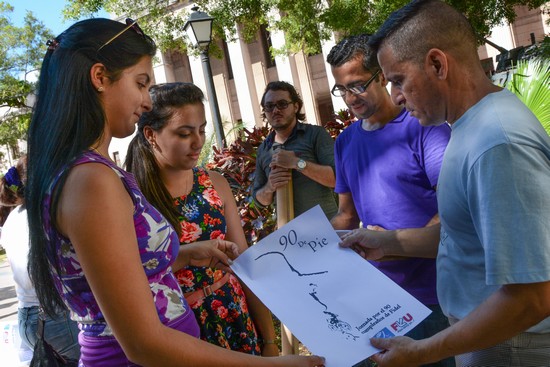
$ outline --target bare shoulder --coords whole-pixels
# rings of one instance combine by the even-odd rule
[[[125,190],[119,176],[115,173],[111,167],[101,163],[90,162],[73,167],[68,174],[67,179],[62,190],[62,195],[69,195],[73,193],[79,195],[86,195],[107,194],[118,189]]]
[[[227,180],[223,175],[216,171],[210,170],[206,170],[209,175],[213,184],[216,189],[222,189],[220,188],[225,187],[229,188],[229,184]]]
[[[107,165],[100,163],[85,163],[72,168],[69,173],[60,194],[57,217],[62,230],[65,224],[71,224],[75,218],[88,218],[96,213],[100,213],[104,216],[110,213],[116,213],[117,216],[123,213],[132,213],[133,209],[132,201],[119,176]]]
[[[228,199],[234,199],[230,186],[227,180],[223,175],[218,172],[207,170],[208,173],[211,179],[213,185],[215,189],[218,193],[225,205],[231,200]]]

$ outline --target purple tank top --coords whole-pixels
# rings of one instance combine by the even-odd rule
[[[47,194],[43,207],[44,227],[48,240],[54,242],[55,254],[48,254],[51,264],[53,255],[59,259],[60,273],[51,267],[56,288],[67,306],[71,311],[72,318],[78,322],[81,330],[82,360],[86,366],[105,365],[106,360],[101,358],[102,362],[97,364],[97,357],[105,357],[104,346],[110,345],[112,360],[120,360],[125,357],[102,313],[88,284],[72,243],[52,226],[50,218],[51,194],[60,177],[74,166],[89,163],[100,163],[109,166],[120,178],[134,204],[134,222],[137,239],[137,244],[144,270],[147,277],[160,321],[164,324],[197,337],[199,333],[198,325],[190,309],[172,272],[171,266],[177,256],[179,245],[177,234],[168,222],[153,206],[149,204],[139,189],[133,175],[121,169],[109,160],[94,152],[87,151],[58,173]]]

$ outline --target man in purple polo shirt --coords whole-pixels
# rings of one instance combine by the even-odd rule
[[[354,229],[361,225],[376,230],[390,230],[414,227],[425,227],[439,222],[436,195],[436,187],[444,152],[450,136],[450,126],[424,127],[401,106],[394,105],[386,88],[387,82],[378,64],[376,56],[367,44],[369,36],[359,35],[344,39],[333,48],[327,58],[336,82],[332,90],[333,95],[342,97],[349,108],[359,119],[340,134],[335,142],[336,190],[339,196],[339,210],[331,221],[335,229]],[[371,263],[432,310],[432,314],[407,335],[415,339],[426,338],[449,326],[448,321],[441,311],[436,294],[436,267],[434,258],[406,258],[394,260]],[[454,366],[454,361],[450,359],[428,366]]]

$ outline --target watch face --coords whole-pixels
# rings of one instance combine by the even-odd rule
[[[304,160],[300,159],[299,161],[298,159],[297,166],[300,170],[305,168],[306,166],[306,162]]]

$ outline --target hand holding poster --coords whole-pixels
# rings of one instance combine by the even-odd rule
[[[429,314],[430,310],[350,249],[338,247],[339,237],[318,205],[279,229],[248,249],[234,261],[232,268],[235,273],[312,353],[326,357],[326,367],[340,367],[351,366],[379,351],[370,345],[369,338],[374,337],[388,337],[406,334]]]

